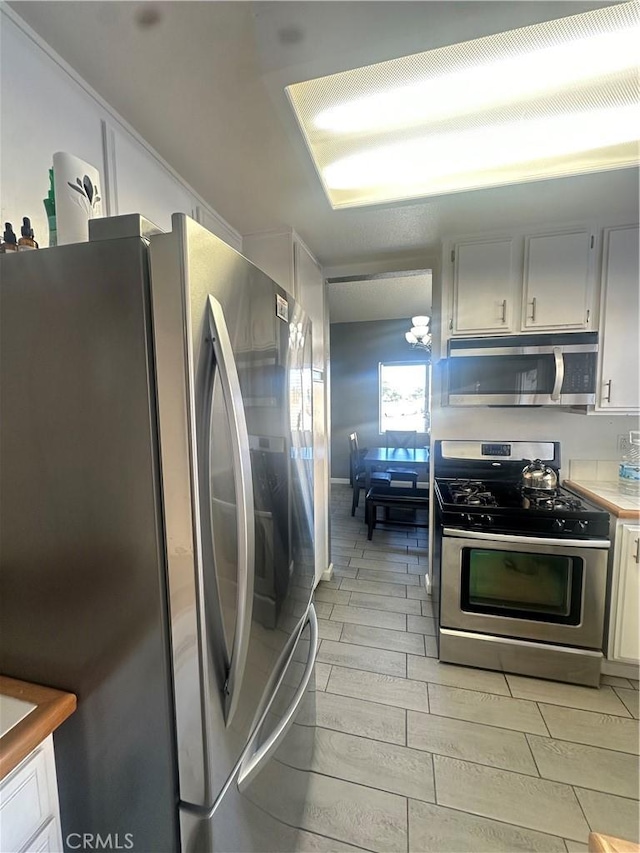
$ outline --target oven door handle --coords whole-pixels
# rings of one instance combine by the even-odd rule
[[[581,540],[548,538],[532,536],[509,535],[493,533],[488,533],[472,530],[464,530],[449,528],[444,528],[443,535],[450,538],[467,539],[513,544],[530,544],[595,549],[604,549],[610,547],[610,540]]]

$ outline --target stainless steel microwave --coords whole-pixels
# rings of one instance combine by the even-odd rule
[[[598,336],[596,332],[578,333],[525,335],[495,338],[451,339],[448,346],[447,381],[447,402],[451,406],[584,406],[596,403]]]

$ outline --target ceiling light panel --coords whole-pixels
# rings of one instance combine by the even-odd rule
[[[356,206],[635,165],[640,161],[638,141],[640,137],[639,84],[640,3],[636,1],[519,29],[293,85],[286,90],[330,202],[334,208]]]

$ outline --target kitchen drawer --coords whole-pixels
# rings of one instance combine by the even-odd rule
[[[52,737],[50,736],[10,773],[0,787],[0,850],[5,853],[23,850],[27,844],[29,850],[37,849],[50,850],[60,849],[60,839],[58,817],[59,811]]]

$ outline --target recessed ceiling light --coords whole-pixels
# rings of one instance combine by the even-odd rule
[[[333,208],[346,207],[633,165],[639,161],[640,124],[637,46],[640,42],[640,4],[636,1],[515,30],[289,86],[287,92]]]

